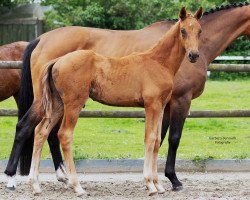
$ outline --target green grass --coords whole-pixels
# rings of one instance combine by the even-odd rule
[[[183,132],[183,134],[177,156],[178,158],[199,160],[209,158],[223,159],[228,158],[238,158],[236,159],[250,158],[250,118],[220,118],[216,119],[187,119]],[[100,119],[81,118],[78,122],[74,135],[74,159],[99,158],[103,159],[120,158],[139,158],[143,157],[144,119]],[[192,102],[191,110],[210,110],[233,109],[250,109],[250,80],[243,81],[234,81],[228,82],[208,81],[204,92],[202,96]],[[9,155],[12,146],[15,130],[15,126],[17,119],[14,117],[0,117],[0,159],[7,159]],[[121,108],[105,106],[89,100],[85,109],[91,110],[96,109],[102,109],[123,110],[132,108]],[[13,98],[0,103],[0,108],[16,108]],[[166,139],[160,151],[160,157],[165,157],[168,145]],[[47,143],[43,152],[43,158],[50,158]],[[230,137],[229,139],[223,140],[215,140],[211,137]],[[217,143],[225,140],[227,144]]]

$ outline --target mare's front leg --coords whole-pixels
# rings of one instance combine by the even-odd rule
[[[168,177],[172,184],[173,190],[176,191],[183,189],[182,184],[177,178],[175,170],[176,154],[179,144],[181,137],[184,124],[186,117],[187,117],[191,102],[191,97],[190,97],[183,96],[179,98],[175,98],[173,97],[171,98],[170,107],[170,113],[171,117],[170,124],[169,138],[168,139],[169,145],[167,159],[165,169],[165,176]]]
[[[149,191],[149,195],[152,195],[158,192],[159,188],[161,193],[163,192],[160,187],[158,182],[157,165],[157,160],[158,152],[160,145],[160,133],[158,130],[159,121],[162,119],[163,107],[162,102],[153,99],[153,100],[149,102],[145,102],[145,107],[146,121],[145,136],[144,141],[145,147],[145,151],[144,166],[143,173],[146,185]],[[156,167],[155,165],[156,162]]]
[[[35,102],[29,110],[19,122],[17,123],[16,128],[16,132],[14,142],[12,148],[11,154],[6,168],[4,172],[7,175],[8,179],[7,187],[5,187],[9,190],[15,190],[16,184],[14,176],[16,174],[18,162],[20,157],[20,154],[22,150],[22,148],[25,142],[30,136],[33,132],[34,129],[41,119],[40,112],[40,104],[39,104]]]
[[[168,130],[170,122],[170,103],[168,103],[165,107],[162,121],[161,124],[162,122],[161,131],[161,141],[160,146],[161,146],[164,140]]]

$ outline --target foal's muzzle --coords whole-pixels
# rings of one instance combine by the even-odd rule
[[[198,60],[199,56],[199,53],[198,52],[194,52],[190,51],[188,54],[189,61],[192,63],[194,63]]]

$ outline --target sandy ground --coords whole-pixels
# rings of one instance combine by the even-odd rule
[[[25,199],[25,200],[36,199],[41,200],[46,199],[65,200],[82,199],[95,200],[100,199],[104,200],[108,199],[112,200],[117,199],[139,199],[137,200],[146,199],[178,199],[182,200],[187,199],[229,199],[250,200],[250,173],[178,173],[179,177],[185,187],[182,191],[176,192],[171,191],[171,184],[163,175],[159,176],[166,190],[165,194],[148,197],[143,182],[142,174],[138,173],[120,174],[119,173],[113,174],[79,174],[79,178],[82,186],[86,189],[90,196],[79,198],[76,196],[72,189],[65,189],[62,183],[57,182],[54,174],[40,174],[41,188],[42,186],[43,193],[38,196],[33,196],[31,187],[27,182],[27,177],[23,177],[17,176],[17,190],[14,192],[7,192],[5,189],[6,178],[4,174],[0,174],[0,200]]]

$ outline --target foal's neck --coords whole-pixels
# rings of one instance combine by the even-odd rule
[[[185,50],[182,45],[180,39],[180,22],[177,22],[162,38],[153,48],[148,51],[150,55],[150,57],[160,63],[171,71],[173,75],[177,72],[180,66],[185,54]]]

